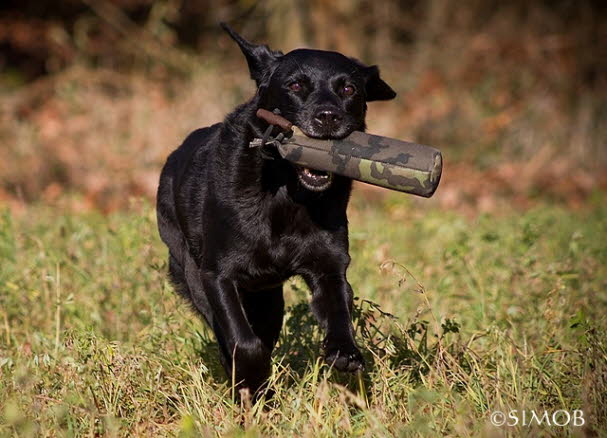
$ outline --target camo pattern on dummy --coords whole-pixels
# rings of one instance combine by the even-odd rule
[[[294,135],[278,146],[279,153],[285,159],[299,165],[322,171],[331,172],[364,182],[425,197],[432,196],[439,184],[442,171],[442,157],[440,151],[431,147],[356,131],[343,140],[320,140],[307,137],[294,126]]]

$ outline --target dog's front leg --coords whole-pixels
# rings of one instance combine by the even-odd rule
[[[354,338],[354,332],[351,317],[353,294],[352,289],[346,278],[345,268],[333,272],[314,275],[303,275],[312,293],[311,307],[322,328],[326,330],[326,336],[324,341],[325,359],[328,363],[341,371],[355,371],[363,368],[364,362],[361,354],[356,345]]]
[[[193,293],[196,306],[204,306],[206,301],[211,308],[213,329],[221,349],[224,367],[230,379],[234,373],[236,382],[242,387],[248,388],[253,392],[260,388],[270,375],[271,367],[270,351],[254,333],[245,315],[236,286],[230,279],[219,277],[215,273],[201,272],[200,277],[205,297],[198,297]]]

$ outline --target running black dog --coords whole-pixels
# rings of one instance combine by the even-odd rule
[[[325,139],[347,137],[353,130],[365,130],[366,101],[394,99],[396,93],[379,77],[379,70],[336,52],[300,49],[285,54],[246,41],[226,25],[222,25],[246,56],[251,76],[257,84],[257,93],[250,101],[238,107],[220,123],[194,131],[169,157],[161,174],[157,200],[158,225],[161,237],[168,247],[170,277],[177,290],[190,301],[213,329],[220,346],[222,363],[228,375],[234,373],[239,384],[255,393],[270,375],[272,350],[279,336],[284,315],[283,282],[294,275],[302,275],[312,293],[312,311],[327,334],[324,342],[325,360],[339,370],[352,372],[363,367],[363,360],[354,340],[351,313],[353,293],[345,275],[349,263],[346,209],[351,189],[351,181],[339,176],[294,166],[277,155],[271,157],[259,148],[249,148],[251,140],[262,137],[269,124],[255,116],[257,109],[280,110],[282,116],[294,123],[308,136]]]

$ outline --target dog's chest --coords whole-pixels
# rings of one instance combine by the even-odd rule
[[[305,211],[286,208],[275,212],[267,217],[247,254],[242,273],[243,286],[252,290],[265,288],[280,284],[292,276],[299,274],[303,271],[310,271],[327,252],[326,247],[332,239],[328,232],[324,231],[313,222]]]

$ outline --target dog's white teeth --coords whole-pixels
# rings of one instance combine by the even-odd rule
[[[317,172],[312,170],[308,168],[302,167],[302,173],[307,177],[318,180],[329,178],[327,174],[323,172]]]

